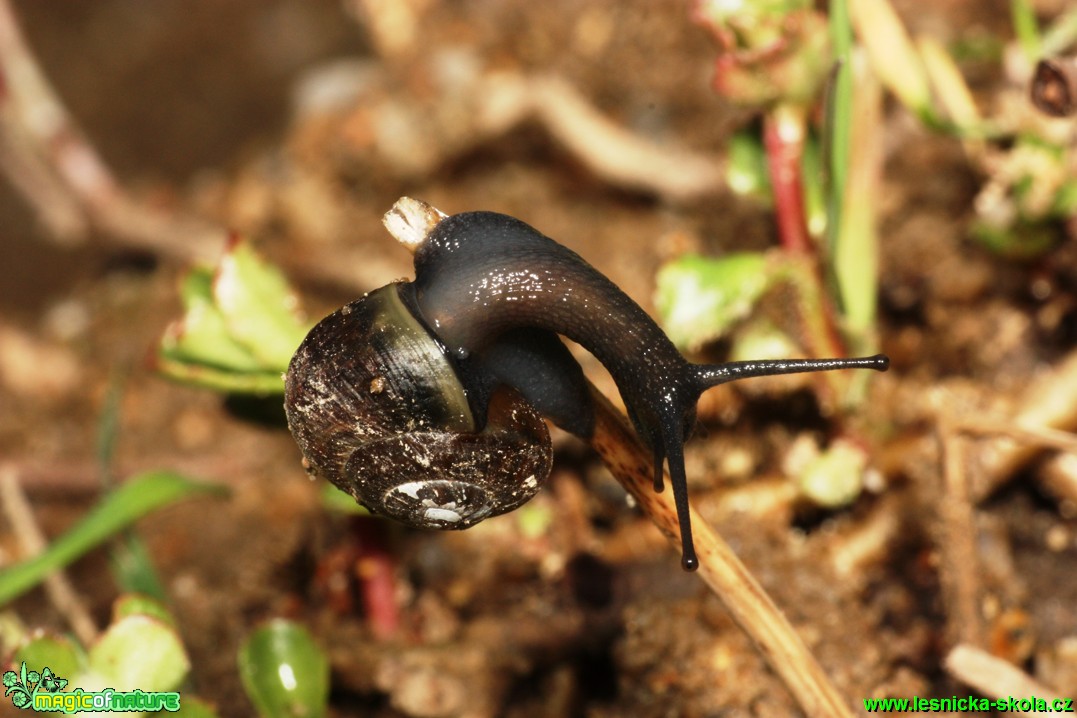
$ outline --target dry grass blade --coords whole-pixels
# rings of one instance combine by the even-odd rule
[[[973,646],[962,644],[954,647],[945,658],[945,668],[950,675],[984,695],[997,700],[1004,700],[1010,697],[1025,698],[1031,696],[1045,700],[1049,703],[1059,697],[1052,691],[1010,663]]]
[[[964,643],[983,646],[984,625],[980,609],[980,575],[976,541],[975,515],[965,471],[967,459],[967,439],[958,433],[947,423],[943,422],[939,432],[942,449],[943,496],[939,510],[941,522],[937,544],[943,564],[940,574],[948,619],[951,644]]]
[[[35,521],[33,510],[21,487],[16,469],[4,463],[0,468],[0,503],[19,540],[25,554],[31,556],[42,552],[47,546],[46,538]],[[44,587],[49,598],[60,614],[65,616],[72,629],[83,645],[90,645],[97,637],[97,628],[88,610],[71,584],[62,572],[56,572],[45,579]]]
[[[781,612],[724,540],[693,509],[692,522],[695,545],[700,564],[698,572],[784,683],[806,715],[840,718],[852,715],[828,677]],[[676,547],[680,548],[680,534],[672,492],[656,493],[653,488],[652,456],[639,440],[627,421],[598,390],[592,387],[592,395],[596,409],[596,425],[591,444],[615,477],[634,497],[643,511]]]

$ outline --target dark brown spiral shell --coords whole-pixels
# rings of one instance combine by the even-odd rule
[[[383,287],[325,317],[307,336],[292,359],[286,378],[285,408],[290,429],[302,451],[308,471],[332,482],[374,513],[422,528],[464,529],[482,520],[515,509],[536,494],[550,472],[553,451],[545,422],[515,391],[506,389],[493,393],[485,427],[476,433],[477,425],[453,361],[402,299],[401,290],[408,285],[399,283]]]

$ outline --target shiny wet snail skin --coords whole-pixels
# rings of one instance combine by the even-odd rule
[[[537,492],[549,473],[552,449],[542,416],[584,439],[590,438],[594,418],[581,368],[558,338],[561,334],[586,348],[610,371],[641,440],[653,451],[655,491],[663,490],[663,466],[668,464],[680,526],[683,567],[698,568],[691,532],[682,445],[693,427],[697,400],[705,389],[733,380],[757,376],[850,368],[887,369],[885,355],[850,359],[753,361],[706,365],[688,363],[644,309],[578,255],[515,218],[490,212],[469,212],[442,218],[420,241],[415,251],[415,281],[390,284],[336,311],[313,328],[294,355],[285,380],[288,424],[302,451],[308,470],[331,481],[373,512],[427,528],[465,528],[485,518],[515,509]]]

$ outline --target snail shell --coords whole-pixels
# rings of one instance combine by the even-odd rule
[[[492,394],[485,422],[476,418],[460,377],[461,367],[410,308],[410,283],[394,283],[374,291],[329,315],[308,334],[292,359],[286,378],[285,405],[289,426],[302,451],[308,472],[325,478],[373,512],[422,528],[464,529],[486,518],[516,509],[536,493],[549,475],[552,461],[551,441],[545,422],[516,391],[504,388]]]

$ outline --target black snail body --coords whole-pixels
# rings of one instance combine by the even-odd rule
[[[654,453],[654,489],[662,491],[664,464],[668,464],[681,529],[683,566],[691,570],[698,566],[691,538],[683,445],[694,423],[696,402],[703,391],[718,384],[752,376],[858,367],[886,369],[887,358],[741,362],[713,365],[690,364],[643,309],[575,253],[513,217],[489,212],[470,212],[444,218],[431,229],[415,251],[415,282],[389,285],[329,316],[311,331],[295,355],[286,378],[286,407],[290,426],[311,469],[341,487],[373,511],[427,527],[460,528],[517,506],[536,492],[550,469],[549,439],[538,413],[586,440],[592,429],[591,408],[582,371],[556,335],[566,336],[590,351],[611,373],[640,437]],[[518,475],[516,488],[479,489],[497,473]],[[543,446],[513,450],[499,437],[506,432]],[[434,438],[436,425],[444,427],[444,438]]]

